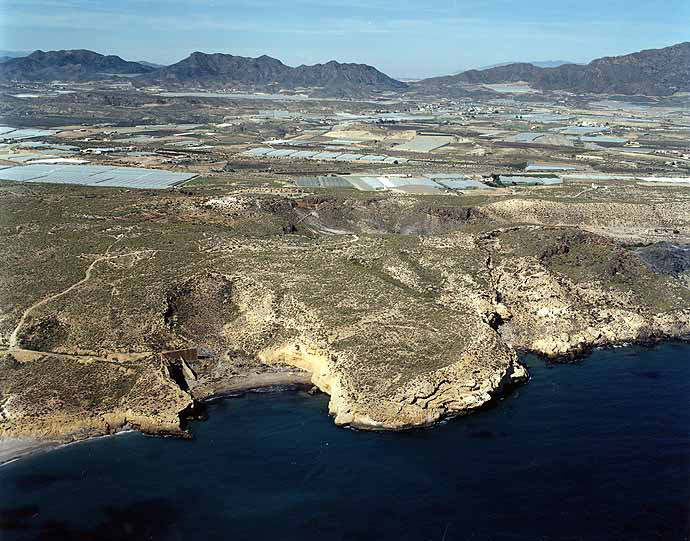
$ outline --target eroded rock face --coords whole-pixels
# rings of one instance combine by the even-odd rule
[[[690,209],[690,203],[683,201],[669,201],[657,204],[650,204],[643,202],[630,203],[616,202],[596,202],[581,203],[576,201],[568,202],[558,202],[539,200],[530,200],[517,198],[490,204],[481,208],[481,214],[494,220],[509,223],[526,223],[546,225],[570,225],[578,227],[594,227],[627,226],[632,228],[667,227],[684,227],[688,225],[687,214]]]
[[[395,199],[387,198],[373,199],[362,201],[332,196],[309,196],[296,203],[296,213],[304,223],[318,230],[352,232],[350,233],[424,235],[444,233],[457,230],[481,217],[474,215],[471,208],[459,207],[429,207],[413,199],[399,198]]]
[[[180,431],[180,415],[195,399],[202,399],[242,378],[291,372],[309,373],[313,384],[330,396],[329,409],[336,423],[366,429],[402,429],[426,425],[482,407],[511,386],[528,378],[516,355],[517,349],[552,356],[572,355],[602,345],[690,335],[690,292],[682,272],[659,272],[644,254],[581,228],[545,225],[513,226],[491,230],[461,229],[461,224],[475,219],[476,211],[425,209],[420,224],[435,232],[443,221],[451,221],[450,232],[428,236],[364,234],[368,227],[399,230],[412,224],[404,215],[405,202],[370,203],[378,209],[391,205],[395,212],[361,221],[361,204],[342,209],[307,201],[297,210],[318,212],[317,224],[357,225],[359,235],[243,237],[210,232],[177,240],[186,251],[143,249],[141,238],[125,242],[105,258],[84,257],[92,270],[87,281],[76,271],[73,282],[83,282],[48,303],[36,305],[18,335],[20,348],[41,350],[47,355],[0,363],[0,434],[37,435],[104,433],[128,423],[148,431]],[[593,223],[611,223],[608,212],[631,212],[630,223],[637,223],[641,210],[596,208],[588,214],[580,206],[510,203],[484,206],[485,223],[515,220],[511,212],[530,212],[531,221],[558,222],[588,215]],[[173,374],[160,359],[160,351],[200,346],[211,351],[211,357],[181,364]]]
[[[38,359],[10,365],[4,362],[0,370],[0,437],[31,437],[52,438],[65,436],[82,437],[93,434],[107,434],[127,426],[153,433],[180,433],[180,414],[192,405],[191,396],[180,389],[170,377],[165,366],[155,358],[133,363],[109,363],[85,360],[81,362],[46,354]]]
[[[312,382],[322,391],[330,395],[329,411],[338,425],[351,425],[361,429],[382,430],[396,430],[430,425],[444,418],[467,413],[483,406],[511,386],[526,381],[528,372],[517,360],[513,351],[501,344],[497,336],[492,336],[490,330],[468,349],[450,360],[449,364],[430,373],[424,373],[407,381],[401,385],[395,385],[401,378],[400,368],[393,365],[383,372],[380,380],[366,384],[357,376],[357,359],[348,359],[347,352],[330,354],[319,348],[297,342],[289,343],[260,352],[260,359],[267,364],[284,363],[308,371],[312,376]],[[354,365],[354,370],[347,369]]]
[[[526,227],[518,230],[500,232],[487,236],[487,242],[495,253],[492,269],[497,294],[510,313],[501,329],[502,336],[512,347],[553,357],[578,354],[593,347],[634,342],[644,342],[690,335],[690,298],[682,280],[667,279],[650,270],[636,254],[603,237],[582,232],[559,228],[542,228]]]

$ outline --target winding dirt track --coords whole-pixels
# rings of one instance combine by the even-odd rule
[[[23,313],[21,318],[9,338],[9,350],[17,349],[18,333],[26,321],[27,318],[33,310],[50,302],[68,293],[87,282],[91,278],[91,274],[96,265],[101,261],[143,253],[142,251],[112,255],[104,255],[94,260],[87,269],[84,278],[62,291],[47,297],[37,302],[26,309]]]

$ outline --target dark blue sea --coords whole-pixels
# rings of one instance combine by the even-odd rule
[[[0,540],[34,539],[269,540],[509,540],[688,540],[690,497],[690,345],[669,344],[650,349],[636,347],[595,352],[577,364],[555,365],[527,356],[532,380],[485,411],[425,430],[402,433],[369,433],[337,428],[327,414],[327,397],[295,392],[252,394],[209,404],[209,420],[191,424],[194,441],[149,437],[133,433],[76,444],[14,462],[0,468]]]

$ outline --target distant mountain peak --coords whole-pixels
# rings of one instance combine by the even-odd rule
[[[54,80],[81,81],[101,79],[119,75],[136,76],[131,79],[134,83],[180,86],[192,85],[211,88],[288,89],[307,87],[324,89],[330,95],[350,95],[372,92],[408,90],[408,84],[392,78],[367,64],[343,63],[333,60],[320,64],[291,67],[268,55],[251,58],[222,53],[193,52],[187,58],[168,66],[159,66],[144,62],[128,62],[115,55],[105,55],[85,49],[52,51],[37,50],[25,56],[14,58],[0,57],[0,80],[31,81],[50,81]],[[681,91],[690,91],[690,42],[683,42],[666,48],[645,50],[627,55],[603,57],[584,65],[560,61],[522,62],[465,71],[456,75],[426,79],[412,84],[414,91],[440,95],[466,92],[467,85],[485,85],[523,81],[540,90],[563,90],[578,93],[604,93],[668,95]]]
[[[475,69],[479,71],[516,64],[530,64],[537,67],[546,68],[559,67],[563,65],[571,64],[576,65],[583,65],[580,63],[570,61],[560,60],[541,60],[543,61],[515,62],[504,62],[481,67]]]
[[[391,78],[370,66],[362,64],[343,64],[333,60],[326,63],[308,66],[290,67],[279,60],[267,55],[251,58],[219,53],[212,54],[196,52],[179,62],[143,76],[140,80],[145,83],[190,84],[212,87],[243,86],[257,88],[276,85],[282,88],[313,87],[327,88],[344,94],[367,90],[380,91],[406,89],[406,84]]]
[[[11,58],[25,57],[32,53],[34,51],[26,51],[4,50],[0,50],[0,57]]]
[[[154,69],[136,62],[128,62],[115,55],[106,55],[83,49],[48,51],[37,50],[27,56],[8,60],[0,64],[0,79],[7,80],[41,81],[62,80],[78,81],[99,79],[114,75],[132,75],[148,73]]]
[[[566,64],[556,67],[539,67],[529,63],[517,63],[480,70],[469,70],[453,76],[439,77],[419,81],[415,86],[419,90],[438,94],[458,91],[462,86],[473,85],[511,83],[522,81],[529,83],[532,87],[543,90],[563,90],[578,93],[607,93],[657,95],[671,95],[679,91],[690,91],[690,42],[685,42],[661,49],[651,49],[620,56],[599,58],[586,65]]]

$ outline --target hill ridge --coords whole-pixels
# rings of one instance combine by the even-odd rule
[[[440,93],[453,91],[465,85],[510,83],[523,81],[540,90],[561,90],[584,93],[607,93],[655,95],[666,96],[681,91],[690,91],[690,42],[684,42],[660,49],[648,49],[626,55],[602,57],[584,65],[570,64],[549,68],[543,68],[527,63],[517,63],[481,70],[470,70],[454,75],[425,79],[415,84],[418,90]]]

